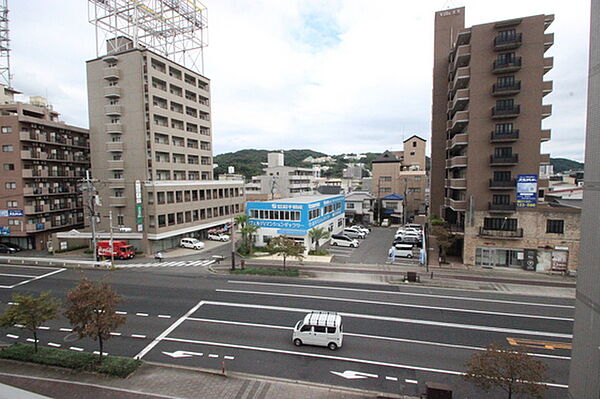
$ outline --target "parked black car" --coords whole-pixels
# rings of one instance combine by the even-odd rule
[[[4,244],[0,243],[0,253],[7,254],[12,254],[17,252],[17,250]]]
[[[22,250],[22,249],[19,245],[9,242],[0,242],[0,245],[3,245],[7,247],[15,249],[17,252]]]

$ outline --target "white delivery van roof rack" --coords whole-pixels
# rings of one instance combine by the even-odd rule
[[[335,327],[340,324],[341,318],[338,314],[339,313],[333,312],[313,311],[305,316],[304,320],[304,324],[307,325],[321,326],[330,327]]]

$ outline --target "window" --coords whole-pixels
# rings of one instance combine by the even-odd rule
[[[417,142],[415,141],[412,142],[412,147],[417,147]]]
[[[513,131],[513,123],[500,123],[495,125],[495,133],[503,134],[504,133],[512,133]]]
[[[344,223],[344,219],[342,218],[341,217],[338,221],[338,227],[342,227]]]
[[[497,147],[499,148],[495,148],[494,154],[495,156],[500,158],[511,157],[512,155],[512,147]]]
[[[515,79],[514,75],[510,75],[508,76],[498,77],[497,80],[497,85],[496,83],[497,88],[501,88],[512,87],[515,85]]]
[[[515,108],[514,103],[514,99],[503,99],[501,100],[497,100],[496,103],[496,110],[510,110],[514,108]]]
[[[13,146],[11,145],[3,145],[2,147],[2,151],[5,152],[13,152]]]
[[[124,215],[120,214],[118,215],[117,216],[117,225],[122,226],[125,224],[124,221]]]
[[[117,189],[115,190],[114,191],[114,197],[121,198],[124,196],[124,191],[121,189]]]
[[[347,209],[354,209],[354,204],[352,203],[347,203],[346,206]]]
[[[564,220],[556,220],[548,219],[547,222],[547,226],[546,233],[564,234]]]
[[[517,218],[484,218],[484,229],[490,230],[509,231],[517,231]]]
[[[380,176],[379,180],[381,181],[379,182],[391,182],[392,179],[391,176]]]
[[[511,53],[506,53],[500,54],[497,56],[497,60],[496,64],[499,66],[515,63],[516,59],[515,53],[513,52],[509,52]]]
[[[327,333],[330,334],[335,334],[336,332],[336,327],[327,327]]]
[[[324,326],[315,326],[314,328],[314,332],[319,333],[325,333],[326,331],[326,327]]]
[[[16,226],[20,225],[20,221],[17,219],[9,219],[8,221],[8,225],[12,225]]]
[[[311,327],[313,326],[307,325],[303,325],[300,330],[302,332],[306,332],[311,331]]]
[[[493,204],[498,205],[509,205],[510,203],[510,195],[501,194],[499,195],[493,195],[492,202]]]
[[[158,218],[158,226],[161,227],[165,227],[166,225],[166,215],[159,215]]]
[[[497,42],[501,42],[514,41],[517,37],[515,29],[508,29],[510,30],[506,30],[498,32],[497,38]]]
[[[2,126],[1,129],[1,133],[6,134],[12,133],[12,127],[10,126]]]
[[[11,171],[15,170],[14,164],[4,164],[3,166],[3,170],[7,171]]]
[[[495,171],[493,180],[496,181],[511,181],[512,179],[511,172],[509,171]]]
[[[5,184],[5,188],[8,189],[16,189],[16,182],[6,182]]]
[[[6,203],[8,208],[14,208],[18,207],[18,201],[7,201]]]

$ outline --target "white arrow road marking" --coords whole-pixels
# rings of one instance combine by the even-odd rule
[[[360,372],[350,370],[346,370],[343,372],[329,371],[333,374],[337,375],[346,379],[359,379],[374,378],[378,378],[378,375]]]
[[[162,353],[173,358],[184,358],[196,356],[203,356],[203,353],[191,352],[187,351],[183,351],[179,350],[181,351],[169,352],[163,351]]]

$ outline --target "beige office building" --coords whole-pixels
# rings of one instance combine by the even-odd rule
[[[101,236],[109,231],[108,213],[112,210],[114,226],[132,228],[131,232],[116,232],[115,237],[129,240],[147,253],[177,246],[181,238],[191,236],[203,238],[208,229],[226,224],[236,215],[244,211],[243,182],[213,180],[213,165],[210,96],[210,83],[207,78],[147,49],[134,48],[128,39],[119,39],[119,51],[114,51],[114,41],[108,44],[108,55],[88,61],[87,71],[92,171],[102,202],[99,208]]]

